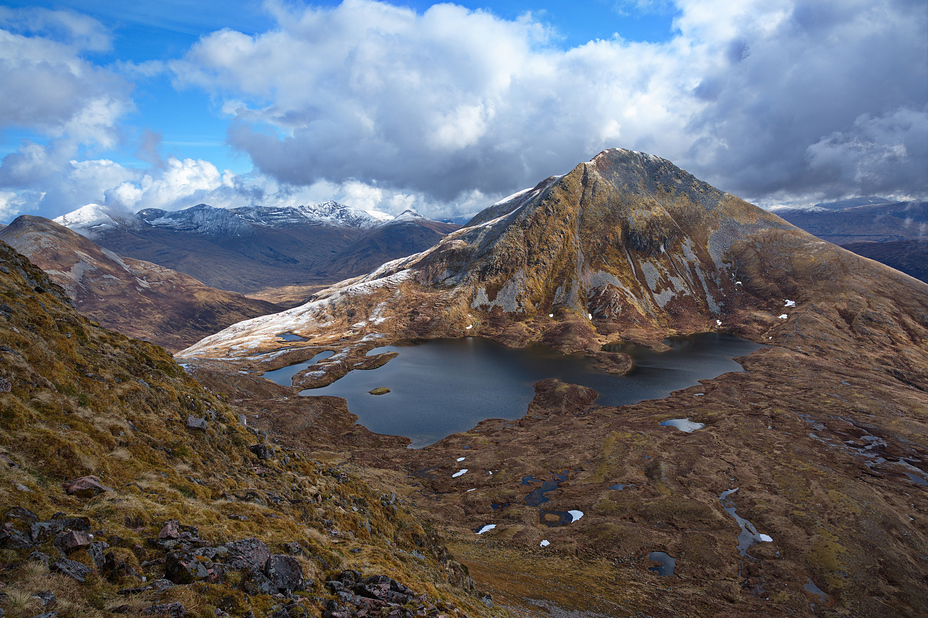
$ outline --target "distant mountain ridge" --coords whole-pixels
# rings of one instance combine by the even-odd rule
[[[339,280],[366,272],[385,262],[421,251],[435,244],[441,237],[460,226],[433,221],[409,210],[394,218],[382,213],[351,208],[329,200],[320,204],[294,207],[267,207],[253,206],[230,209],[218,208],[203,204],[177,211],[146,209],[137,213],[119,212],[96,205],[89,205],[56,219],[59,223],[92,239],[100,245],[121,255],[152,262],[189,275],[210,286],[282,303],[301,302],[313,292]]]
[[[144,209],[135,213],[121,212],[96,204],[90,204],[70,213],[56,218],[55,222],[90,237],[103,231],[123,226],[147,225],[155,227],[212,235],[238,234],[247,233],[252,224],[275,228],[296,225],[325,225],[365,229],[391,221],[393,217],[384,213],[354,209],[334,201],[327,201],[319,204],[290,207],[274,207],[250,206],[231,209],[214,207],[203,203],[182,210],[170,211],[154,208]]]

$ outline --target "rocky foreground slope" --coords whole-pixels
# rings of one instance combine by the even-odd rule
[[[403,615],[490,615],[494,612],[473,591],[473,584],[432,533],[388,486],[372,487],[350,471],[315,458],[312,453],[275,446],[259,431],[246,427],[239,411],[189,377],[161,348],[100,328],[76,312],[62,289],[25,258],[0,241],[0,614],[14,617],[55,616],[71,618],[114,615],[211,616]]]
[[[767,346],[740,360],[747,372],[726,374],[658,400],[620,407],[598,406],[589,390],[555,381],[540,382],[526,416],[515,421],[489,420],[419,451],[398,444],[359,444],[336,455],[344,461],[405,475],[418,507],[451,538],[450,548],[495,599],[529,616],[557,607],[604,615],[831,615],[906,616],[928,614],[928,326],[928,285],[830,244],[700,181],[661,158],[615,149],[491,208],[426,252],[385,265],[373,273],[330,288],[302,307],[238,324],[180,353],[210,382],[247,406],[256,422],[294,443],[312,444],[317,439],[293,411],[315,399],[280,394],[279,401],[248,399],[250,377],[234,371],[269,369],[328,349],[336,353],[295,377],[296,388],[328,382],[356,366],[369,367],[387,359],[364,357],[369,348],[400,339],[479,335],[517,346],[533,341],[598,355],[603,344],[630,340],[658,345],[665,336],[706,331],[734,333]],[[653,573],[652,552],[664,552],[676,560],[672,576]],[[690,434],[658,423],[676,417],[705,425]],[[276,336],[285,330],[307,339],[287,344]]]
[[[86,238],[46,218],[22,215],[0,232],[0,238],[47,272],[53,281],[63,287],[82,314],[126,335],[149,340],[173,352],[239,321],[280,311],[281,307],[271,303],[208,287],[190,276],[145,261],[121,257]]]

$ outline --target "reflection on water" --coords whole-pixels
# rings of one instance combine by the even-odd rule
[[[759,348],[757,344],[729,335],[707,334],[668,341],[672,349],[664,353],[629,345],[611,347],[634,357],[635,369],[627,376],[610,375],[597,370],[591,360],[581,355],[565,355],[540,344],[514,350],[480,338],[426,341],[412,346],[386,346],[370,353],[396,351],[399,355],[382,367],[368,371],[353,371],[328,386],[301,391],[303,395],[326,395],[346,398],[351,412],[359,416],[359,422],[374,432],[411,437],[413,447],[419,448],[433,443],[448,435],[468,430],[487,418],[515,419],[524,415],[534,395],[533,383],[546,378],[554,378],[595,389],[600,395],[597,405],[624,405],[667,396],[670,392],[697,384],[699,380],[742,369],[732,358],[745,355]],[[391,393],[374,398],[367,393],[376,386],[388,387]]]
[[[660,576],[668,576],[673,575],[675,567],[676,560],[667,553],[658,551],[649,552],[649,559],[660,564],[648,568],[648,570],[655,573]]]

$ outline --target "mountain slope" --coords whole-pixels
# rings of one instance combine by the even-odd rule
[[[613,339],[653,341],[674,332],[686,333],[717,329],[717,319],[731,332],[756,333],[774,325],[784,297],[805,297],[797,281],[802,274],[782,272],[809,269],[813,259],[825,259],[838,269],[849,257],[771,214],[701,182],[666,161],[649,155],[609,150],[563,176],[548,179],[535,188],[491,208],[492,220],[478,214],[475,224],[446,236],[439,244],[423,253],[389,263],[369,275],[344,282],[318,294],[315,301],[286,313],[238,325],[184,352],[193,356],[212,346],[218,355],[229,355],[231,346],[268,343],[279,324],[288,323],[299,334],[319,338],[380,332],[397,337],[483,335],[517,343],[539,339],[566,350],[594,348]],[[776,265],[757,262],[768,246],[797,254],[775,259]],[[342,316],[345,307],[351,307],[353,316]],[[762,271],[776,268],[776,278]],[[419,303],[425,309],[412,312]]]
[[[301,616],[327,612],[389,611],[457,612],[475,616],[492,614],[480,599],[449,583],[473,586],[433,535],[384,486],[377,492],[357,476],[306,454],[278,447],[240,421],[239,412],[202,387],[158,347],[100,328],[75,312],[63,290],[5,243],[0,242],[0,459],[0,513],[0,576],[3,582],[0,606],[6,617],[31,617],[48,611],[62,618],[126,615],[224,615]]]
[[[147,339],[174,352],[231,324],[254,317],[279,311],[280,307],[270,303],[207,287],[191,277],[148,262],[121,257],[100,247],[86,238],[45,218],[22,215],[0,232],[1,238],[48,272],[53,281],[64,288],[80,312],[108,327],[130,336]]]
[[[843,247],[859,255],[875,260],[927,283],[928,283],[928,240],[924,239],[877,242],[869,242],[849,243]]]
[[[549,379],[535,384],[536,398],[519,420],[492,419],[423,449],[358,448],[351,460],[407,473],[409,482],[420,484],[416,505],[452,537],[452,547],[494,598],[529,614],[541,607],[607,615],[853,615],[922,615],[928,611],[924,590],[928,575],[928,345],[928,285],[814,237],[775,216],[701,182],[662,158],[613,149],[498,205],[431,249],[329,288],[301,307],[235,325],[178,354],[190,362],[231,371],[273,369],[284,360],[275,334],[286,330],[306,338],[299,350],[306,358],[322,349],[336,352],[297,377],[296,389],[323,384],[356,367],[371,368],[368,349],[405,338],[484,336],[516,346],[539,340],[567,351],[599,352],[603,344],[637,340],[660,347],[663,337],[709,330],[738,334],[766,346],[739,361],[747,372],[726,374],[656,400],[621,407],[597,406],[589,390]],[[673,577],[650,572],[652,551],[677,559]],[[688,434],[659,423],[684,417],[705,427]],[[573,511],[584,515],[562,526],[550,518]],[[531,497],[551,485],[542,508]]]

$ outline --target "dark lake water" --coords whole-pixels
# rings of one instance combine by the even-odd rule
[[[352,371],[329,386],[301,391],[301,395],[324,395],[344,397],[351,412],[359,416],[359,423],[377,433],[408,436],[412,441],[411,447],[421,448],[454,433],[466,431],[487,418],[516,419],[524,415],[534,395],[533,383],[546,378],[555,378],[593,388],[600,393],[598,405],[624,405],[667,396],[670,392],[695,385],[700,380],[743,369],[732,358],[745,355],[759,348],[755,343],[728,335],[705,334],[667,341],[672,348],[664,353],[629,344],[612,349],[630,354],[634,358],[635,368],[628,376],[609,375],[594,368],[592,361],[581,355],[565,355],[541,344],[519,349],[508,348],[480,338],[429,341],[410,346],[390,346],[372,350],[370,354],[396,350],[398,356],[378,369]],[[378,396],[368,394],[375,387],[387,387],[391,392]],[[279,375],[294,373],[308,364],[304,363]]]

